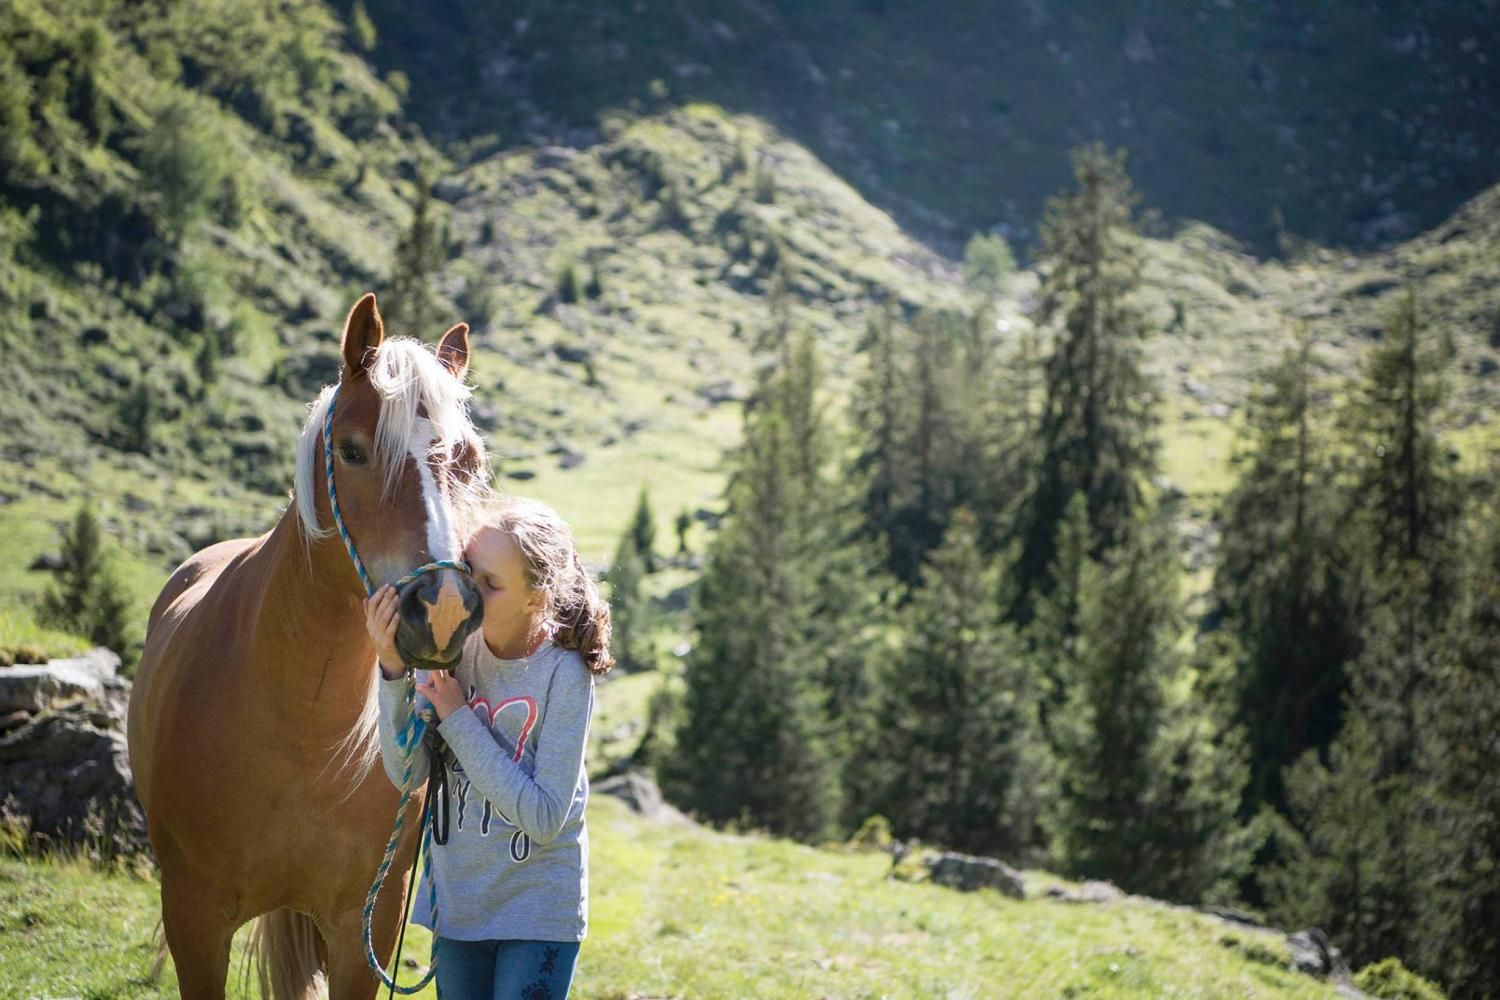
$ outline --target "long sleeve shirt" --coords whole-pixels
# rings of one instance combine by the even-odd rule
[[[454,673],[467,702],[440,723],[436,730],[447,746],[449,837],[445,845],[432,844],[432,865],[438,894],[438,927],[434,928],[424,870],[412,919],[446,937],[462,940],[505,939],[579,941],[586,937],[588,844],[584,815],[589,790],[583,757],[594,706],[594,680],[577,651],[560,649],[549,640],[529,656],[513,660],[496,658],[478,630],[469,637]],[[405,757],[395,741],[405,679],[379,681],[379,729],[383,763],[390,780],[399,787]],[[416,747],[412,782],[425,781],[429,769],[425,745]]]

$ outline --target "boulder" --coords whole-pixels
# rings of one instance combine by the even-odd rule
[[[1084,882],[1076,889],[1068,889],[1058,886],[1052,886],[1045,892],[1048,897],[1062,902],[1091,904],[1108,903],[1123,899],[1125,894],[1117,887],[1108,881],[1090,880]]]
[[[37,842],[82,844],[111,856],[148,851],[145,817],[134,792],[125,734],[121,730],[121,721],[104,709],[81,702],[62,709],[48,709],[0,738],[0,818],[22,821]]]
[[[657,785],[651,777],[639,769],[632,769],[597,782],[591,786],[592,792],[616,797],[625,803],[632,811],[645,818],[656,821],[687,821],[686,817],[676,808],[665,802]]]
[[[1291,955],[1291,967],[1296,971],[1320,977],[1335,976],[1348,976],[1349,969],[1340,952],[1331,942],[1325,933],[1318,928],[1309,928],[1288,935],[1287,942]]]
[[[134,791],[124,730],[131,682],[118,676],[119,656],[97,647],[78,657],[52,660],[45,664],[0,668],[0,820],[20,823],[39,844],[76,843],[109,855],[148,851],[145,818]]]
[[[1024,883],[1018,872],[996,859],[953,852],[946,852],[927,862],[930,881],[965,891],[973,891],[985,888],[994,889],[1011,898],[1020,900],[1025,898]]]
[[[78,657],[51,660],[44,664],[19,665],[0,668],[0,716],[19,711],[34,714],[54,705],[81,698],[102,705],[109,697],[106,692],[128,690],[116,676],[121,661],[117,654],[102,648],[96,648]]]

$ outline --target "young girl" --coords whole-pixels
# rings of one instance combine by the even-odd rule
[[[568,992],[587,923],[588,841],[584,814],[589,790],[583,757],[594,704],[594,677],[611,669],[609,609],[581,561],[570,529],[551,507],[537,501],[509,496],[498,501],[464,551],[484,602],[483,626],[469,637],[453,673],[417,670],[417,689],[431,704],[447,749],[449,825],[447,844],[431,846],[440,925],[434,928],[425,880],[417,890],[414,920],[439,936],[437,985],[446,1000],[563,1000]],[[384,767],[399,786],[403,760],[395,739],[405,668],[393,646],[398,618],[395,591],[388,584],[366,601],[367,625],[381,662],[379,729]],[[419,747],[413,765],[414,781],[427,779],[427,753]]]

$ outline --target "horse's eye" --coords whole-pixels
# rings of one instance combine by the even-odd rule
[[[346,441],[339,446],[339,453],[344,462],[351,465],[361,465],[367,460],[364,450],[358,445],[352,442]]]

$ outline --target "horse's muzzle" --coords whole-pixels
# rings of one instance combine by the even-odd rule
[[[407,664],[424,669],[451,670],[457,664],[465,639],[482,624],[483,607],[480,595],[470,576],[455,569],[442,569],[423,575],[406,586],[398,595],[401,622],[396,635],[397,650]]]

